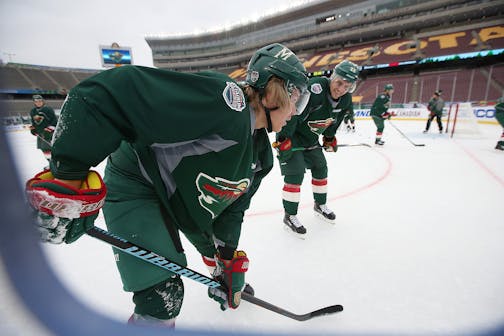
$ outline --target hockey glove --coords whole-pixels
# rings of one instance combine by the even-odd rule
[[[331,137],[328,137],[324,136],[323,139],[323,146],[325,151],[330,152],[335,152],[338,150],[337,141],[337,140],[335,136]]]
[[[217,255],[215,256],[216,266],[214,273],[214,278],[221,283],[221,287],[208,289],[208,294],[210,298],[220,303],[220,307],[224,312],[228,307],[235,309],[239,306],[241,299],[241,293],[245,286],[245,273],[248,269],[249,260],[244,251],[235,251],[232,260],[224,260]]]
[[[381,114],[381,117],[384,119],[390,119],[392,115],[392,114],[388,112],[385,112]]]
[[[202,259],[208,270],[211,275],[214,276],[215,271],[216,267],[216,263],[214,258],[213,257],[209,257],[202,255]]]
[[[276,141],[271,146],[277,150],[277,156],[280,162],[285,162],[289,160],[292,156],[293,155],[292,148],[292,143],[290,139],[288,138],[280,138]]]
[[[52,134],[54,132],[55,128],[54,126],[49,126],[45,128],[44,127],[44,131],[47,133]]]
[[[37,135],[37,132],[34,126],[29,126],[30,133],[35,136]]]
[[[36,219],[40,235],[42,241],[58,244],[63,242],[67,243],[71,243],[76,240],[92,227],[100,209],[103,205],[106,193],[106,188],[100,175],[94,171],[90,171],[86,179],[82,182],[80,190],[55,180],[51,172],[47,170],[38,174],[26,183],[26,189],[27,199],[36,212]]]

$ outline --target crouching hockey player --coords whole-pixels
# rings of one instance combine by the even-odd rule
[[[273,167],[273,156],[267,132],[277,132],[295,112],[303,110],[309,98],[305,68],[293,52],[278,43],[257,50],[249,63],[246,83],[239,84],[226,75],[210,72],[188,74],[144,67],[126,66],[105,71],[83,81],[71,90],[65,103],[55,132],[50,169],[38,174],[26,183],[27,197],[37,212],[37,221],[42,240],[52,243],[73,243],[92,227],[102,205],[106,224],[110,233],[125,238],[185,267],[187,263],[179,236],[182,232],[213,269],[212,274],[222,287],[209,288],[208,295],[219,303],[221,309],[239,307],[249,261],[246,252],[237,249],[244,213],[263,178]],[[117,265],[125,291],[131,292],[135,307],[129,323],[173,327],[182,305],[185,290],[180,275],[155,266],[114,248]],[[90,169],[108,157],[104,180]]]
[[[357,65],[345,59],[335,67],[331,77],[317,77],[311,78],[308,84],[311,95],[307,106],[301,115],[293,117],[276,135],[276,142],[272,145],[277,151],[277,155],[284,180],[283,193],[283,205],[285,212],[283,221],[286,226],[301,237],[305,237],[306,229],[300,222],[297,216],[301,187],[306,168],[311,170],[314,202],[314,211],[317,216],[330,223],[334,223],[336,216],[327,206],[327,183],[328,171],[327,162],[322,149],[328,152],[336,152],[338,148],[335,134],[347,113],[353,109],[351,93],[355,90],[356,84],[359,74],[359,69]],[[322,136],[322,146],[319,145],[319,136]]]

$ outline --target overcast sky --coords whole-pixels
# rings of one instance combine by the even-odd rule
[[[93,0],[80,1],[58,0],[0,0],[0,58],[5,63],[10,61],[20,63],[55,66],[97,69],[102,68],[98,50],[100,45],[110,46],[113,42],[125,47],[131,47],[134,65],[153,66],[151,50],[145,40],[145,36],[163,34],[171,36],[179,34],[186,35],[207,31],[213,31],[225,26],[235,25],[309,2],[311,0],[259,0],[207,1],[187,0],[183,1],[157,0],[136,1],[132,0],[113,1]]]

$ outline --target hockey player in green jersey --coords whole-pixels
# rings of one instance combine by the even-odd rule
[[[502,98],[499,98],[497,103],[495,106],[495,117],[500,125],[502,126],[502,134],[495,147],[495,149],[504,151],[504,97],[500,97]]]
[[[441,97],[442,93],[442,90],[436,90],[431,98],[428,103],[427,109],[429,110],[429,116],[426,125],[425,129],[422,133],[427,133],[434,118],[436,119],[438,125],[439,133],[442,133],[443,129],[442,122],[441,118],[445,103]]]
[[[336,132],[347,112],[353,109],[351,94],[355,88],[359,73],[359,67],[346,59],[335,67],[331,78],[323,77],[317,77],[311,78],[308,85],[311,95],[307,106],[301,115],[293,117],[281,131],[276,134],[276,141],[273,145],[277,151],[282,175],[284,176],[284,183],[282,195],[285,213],[283,223],[302,238],[306,233],[306,229],[300,222],[297,216],[301,187],[306,169],[310,169],[312,177],[311,183],[315,202],[314,207],[315,214],[327,221],[334,223],[335,215],[327,206],[327,182],[328,172],[327,163],[322,148],[328,152],[334,152],[338,149],[337,145]],[[320,136],[322,136],[323,146],[318,145]],[[307,150],[292,150],[304,148]]]
[[[37,148],[42,151],[47,161],[50,162],[51,156],[51,143],[57,120],[56,115],[52,107],[46,105],[44,98],[40,95],[37,94],[32,97],[34,106],[30,112],[31,125],[30,126],[30,132],[35,136],[37,136]]]
[[[55,133],[50,171],[41,172],[27,182],[27,197],[38,213],[37,223],[43,240],[53,243],[73,243],[92,226],[102,205],[107,228],[110,232],[143,246],[183,266],[188,265],[178,234],[183,233],[200,253],[215,279],[223,285],[219,288],[209,288],[209,296],[220,303],[221,309],[238,308],[249,262],[246,253],[238,248],[243,216],[262,179],[273,167],[273,156],[267,133],[280,130],[296,111],[303,111],[309,98],[305,68],[293,52],[280,44],[273,44],[257,50],[249,62],[245,83],[238,83],[226,75],[212,72],[182,73],[136,66],[126,66],[104,71],[82,82],[71,90],[63,107]],[[135,308],[129,322],[137,324],[152,324],[173,327],[181,308],[184,294],[183,282],[178,276],[115,249],[116,262],[125,291],[132,292]],[[104,180],[91,168],[108,157]]]
[[[377,128],[376,135],[375,144],[380,145],[384,145],[385,142],[381,139],[384,129],[384,122],[386,119],[390,119],[391,115],[388,111],[388,109],[391,105],[390,101],[391,97],[390,96],[394,91],[393,84],[386,84],[384,88],[384,92],[377,97],[374,102],[371,108],[370,114]]]

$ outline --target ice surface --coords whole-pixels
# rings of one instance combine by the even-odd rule
[[[245,218],[240,245],[251,259],[247,279],[255,289],[257,297],[299,314],[341,303],[346,309],[341,313],[304,322],[297,322],[245,302],[237,310],[221,312],[217,304],[207,298],[206,287],[185,278],[186,295],[181,314],[177,320],[177,328],[236,331],[273,332],[323,335],[353,333],[446,335],[452,333],[471,333],[504,324],[504,223],[503,210],[504,188],[504,153],[493,149],[502,129],[497,125],[481,125],[482,135],[479,139],[450,139],[447,134],[423,133],[424,122],[396,120],[394,124],[415,143],[425,143],[426,147],[414,147],[386,122],[383,147],[347,147],[326,155],[329,166],[329,206],[337,215],[335,226],[321,221],[313,215],[309,171],[304,177],[299,218],[309,232],[306,240],[300,240],[283,229],[281,194],[283,184],[277,161],[272,172],[266,177]],[[43,245],[47,256],[63,282],[85,304],[118,321],[126,321],[133,311],[131,295],[123,291],[110,246],[89,237],[84,237],[71,245]],[[27,130],[8,133],[23,182],[47,165],[43,155],[36,147],[36,139]],[[371,120],[356,120],[357,132],[353,133],[338,132],[338,143],[373,143],[375,128]],[[196,250],[183,239],[190,267],[206,275],[207,270]],[[96,224],[104,228],[101,214]],[[103,163],[96,170],[103,171]]]

